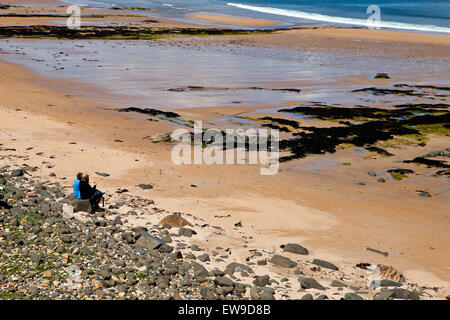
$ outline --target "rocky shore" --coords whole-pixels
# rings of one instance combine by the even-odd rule
[[[361,263],[353,267],[353,273],[342,272],[335,264],[318,259],[308,260],[308,249],[298,244],[281,244],[277,252],[249,249],[248,257],[242,262],[233,256],[231,248],[204,249],[192,243],[193,239],[205,233],[209,235],[215,230],[220,230],[220,226],[211,226],[190,215],[166,212],[155,207],[152,200],[130,195],[126,188],[110,192],[107,208],[96,213],[74,212],[70,188],[52,180],[54,175],[46,179],[33,175],[37,168],[28,166],[14,167],[8,165],[0,168],[0,299],[233,299],[273,300],[278,297],[284,299],[343,299],[350,300],[373,299],[431,299],[441,288],[427,288],[408,282],[402,274],[390,266],[379,265],[378,282],[370,281],[370,263]],[[142,224],[143,216],[155,222]],[[2,159],[7,158],[8,149],[3,149]],[[260,267],[267,267],[265,273],[260,273]]]

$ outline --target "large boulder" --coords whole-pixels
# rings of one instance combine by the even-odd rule
[[[93,210],[91,204],[89,200],[74,199],[72,203],[73,211],[74,212],[78,212],[80,211],[85,212],[92,213]]]
[[[173,214],[163,218],[163,219],[157,224],[161,226],[164,225],[169,225],[172,227],[177,228],[181,228],[185,226],[193,226],[190,222],[183,218],[178,214]]]

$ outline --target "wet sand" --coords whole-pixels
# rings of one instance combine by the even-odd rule
[[[243,17],[235,17],[222,15],[212,14],[187,14],[187,18],[200,21],[221,24],[240,26],[272,26],[281,24],[281,22],[272,20],[255,19]]]

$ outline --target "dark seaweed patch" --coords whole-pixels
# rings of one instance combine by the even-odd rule
[[[143,109],[134,107],[130,107],[128,108],[118,109],[119,112],[135,112],[149,115],[154,116],[162,116],[160,115],[170,118],[176,118],[180,117],[180,115],[176,113],[168,111],[163,111],[155,109],[149,108],[145,108]]]
[[[336,152],[336,147],[340,144],[346,143],[365,148],[370,151],[374,151],[386,156],[392,156],[392,154],[381,148],[374,146],[375,143],[392,139],[396,136],[408,135],[412,134],[417,135],[422,133],[417,129],[410,126],[438,124],[448,124],[450,121],[450,113],[434,115],[432,113],[441,111],[427,109],[429,114],[418,116],[411,111],[417,109],[416,107],[412,108],[398,109],[391,110],[376,108],[353,108],[331,107],[306,107],[303,106],[290,109],[281,109],[280,112],[286,112],[301,113],[314,116],[324,120],[350,118],[364,118],[372,120],[359,124],[353,124],[347,121],[341,121],[347,126],[322,128],[314,127],[298,127],[305,132],[293,133],[294,139],[284,140],[280,141],[280,150],[289,151],[293,154],[280,159],[281,162],[304,157],[309,154],[321,154],[327,152],[333,153]]]
[[[408,87],[420,89],[432,89],[437,90],[450,91],[450,87],[442,87],[430,85],[415,85],[401,84],[397,84],[393,86],[396,87]]]
[[[405,174],[410,174],[414,173],[414,171],[410,169],[406,169],[396,168],[398,169],[393,169],[387,170],[388,173],[392,173]]]
[[[379,153],[380,154],[386,156],[393,156],[393,154],[389,152],[382,148],[374,146],[368,146],[370,147],[365,147],[366,150]]]
[[[197,91],[215,91],[236,90],[267,90],[285,92],[293,92],[297,93],[302,91],[300,89],[290,88],[267,88],[251,86],[252,87],[240,87],[236,88],[218,87],[214,87],[194,86],[191,85],[189,86],[175,88],[171,88],[167,89],[167,91],[176,92]]]
[[[352,91],[353,92],[367,92],[371,93],[375,95],[384,95],[393,94],[400,95],[417,96],[421,96],[425,95],[421,93],[417,93],[413,90],[409,90],[391,89],[378,88],[374,87],[370,87],[370,88],[357,89]]]
[[[70,29],[64,26],[42,26],[10,26],[0,27],[0,38],[46,38],[69,39],[115,39],[150,39],[167,36],[180,35],[233,35],[246,34],[271,33],[271,30],[248,30],[232,29],[210,28],[173,28],[151,27],[115,26],[86,26],[79,29]]]
[[[441,176],[450,176],[450,170],[444,169],[446,170],[440,170],[436,172],[436,175]]]
[[[395,105],[396,108],[405,108],[417,110],[420,109],[441,109],[443,108],[448,109],[450,106],[449,104],[431,104],[419,103],[417,104],[403,104]]]
[[[446,168],[450,168],[450,165],[446,164],[444,161],[436,160],[429,159],[421,157],[417,157],[411,160],[405,160],[402,162],[407,163],[414,163],[427,165],[429,167]]]
[[[260,125],[263,127],[267,127],[273,129],[279,130],[281,132],[291,132],[288,128],[284,127],[281,127],[275,124],[266,124],[268,123]]]
[[[270,116],[265,116],[267,117],[259,118],[260,120],[271,121],[280,124],[284,125],[288,125],[296,129],[300,128],[299,127],[299,123],[296,121],[286,119],[269,117]]]
[[[379,108],[364,108],[358,107],[354,108],[348,107],[321,107],[317,106],[298,106],[291,109],[280,109],[279,112],[298,113],[309,115],[321,120],[354,119],[361,120],[361,118],[370,119],[404,118],[415,116],[414,112],[433,113],[442,112],[442,110],[427,109],[415,106],[407,107],[400,109],[390,110]]]

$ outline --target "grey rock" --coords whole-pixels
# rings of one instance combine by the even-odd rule
[[[203,254],[198,256],[197,255],[197,259],[202,262],[211,261],[209,255],[206,253]]]
[[[68,235],[65,234],[61,236],[61,241],[63,241],[65,243],[71,243],[72,241],[71,237]]]
[[[263,300],[275,300],[274,294],[275,296],[275,290],[273,288],[267,287],[261,287],[262,291],[260,295],[260,299]]]
[[[269,284],[270,278],[268,275],[263,275],[265,276],[257,276],[253,282],[253,284],[254,284],[259,287],[263,287]]]
[[[326,268],[333,270],[340,270],[335,265],[326,261],[318,259],[314,259],[312,262],[313,264]]]
[[[32,253],[30,257],[32,262],[38,264],[42,262],[43,261],[42,254],[38,253]]]
[[[174,249],[175,248],[171,246],[166,244],[162,244],[158,249],[159,252],[166,253],[171,253]]]
[[[26,170],[20,169],[14,169],[16,170],[12,170],[10,174],[11,176],[12,177],[19,177],[24,175],[25,171]]]
[[[279,255],[275,255],[271,258],[270,262],[275,265],[280,267],[287,268],[293,268],[297,266],[297,263],[286,257]]]
[[[261,294],[261,290],[255,287],[252,287],[250,290],[250,298],[253,300],[259,300],[261,299],[260,292]]]
[[[150,184],[140,184],[137,186],[144,190],[153,189],[153,186]]]
[[[94,173],[100,176],[105,177],[111,176],[110,175],[110,174],[102,172],[96,172]]]
[[[344,283],[337,280],[333,280],[330,285],[332,287],[346,287],[348,286]]]
[[[392,297],[398,299],[417,300],[421,299],[420,298],[420,297],[418,294],[418,293],[410,291],[406,289],[398,288],[396,288],[392,290]]]
[[[108,280],[111,279],[111,272],[105,269],[104,269],[100,271],[100,275],[104,280]]]
[[[308,293],[309,294],[304,295],[300,300],[314,300],[313,295]]]
[[[445,155],[444,151],[440,150],[436,150],[438,151],[433,151],[426,154],[421,157],[426,158],[434,157],[443,156]]]
[[[288,244],[280,247],[282,247],[284,252],[288,252],[298,254],[304,255],[308,255],[309,253],[309,251],[304,247],[300,245],[292,243],[288,243]]]
[[[190,253],[186,253],[185,256],[186,259],[195,260],[196,258],[196,256],[194,254]]]
[[[221,276],[214,278],[214,283],[217,285],[228,287],[233,287],[234,282],[229,278],[227,277]]]
[[[179,231],[179,236],[192,237],[192,235],[196,235],[197,233],[196,231],[188,228],[180,228]]]
[[[404,284],[395,281],[384,279],[380,280],[373,280],[370,284],[371,287],[389,287],[393,286],[396,287],[400,287]]]
[[[137,239],[136,244],[149,250],[154,250],[164,245],[164,241],[158,238],[151,235],[147,232],[139,232],[140,236],[138,240]]]
[[[346,293],[344,296],[344,300],[365,300],[361,296],[355,293]]]
[[[315,279],[311,278],[309,278],[299,277],[298,280],[302,288],[307,289],[312,289],[310,288],[321,290],[325,290],[325,287],[324,287],[318,283]]]
[[[367,251],[371,251],[382,255],[386,257],[390,254],[387,252],[382,251],[368,247],[366,249]]]
[[[191,265],[194,270],[194,274],[197,279],[200,278],[205,278],[209,276],[209,273],[206,268],[201,265],[200,264],[196,262],[192,262]]]
[[[383,291],[373,297],[373,300],[393,300],[393,292],[389,291]]]
[[[267,259],[260,259],[262,260],[257,260],[257,265],[267,265]]]
[[[419,196],[424,197],[432,197],[430,193],[426,191],[421,190],[417,190],[417,191],[419,194]]]
[[[242,270],[247,272],[253,274],[254,272],[252,268],[244,264],[242,264],[235,262],[231,262],[233,263],[228,264],[224,271],[225,274],[231,275],[235,272],[238,271],[239,273],[238,267],[242,272]]]
[[[90,213],[92,212],[92,208],[91,204],[89,200],[85,200],[75,199],[76,200],[72,201],[73,211],[76,212],[85,212]]]

